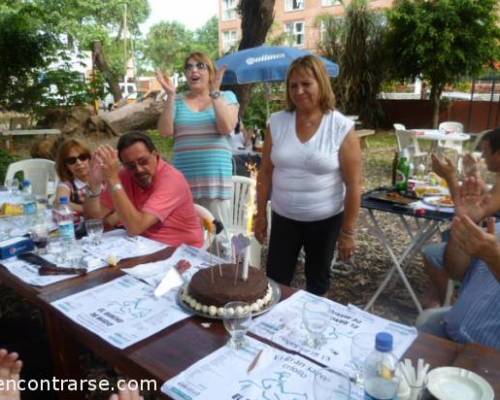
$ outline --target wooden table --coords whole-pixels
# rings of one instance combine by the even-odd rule
[[[50,306],[50,302],[83,290],[102,284],[122,275],[121,271],[112,268],[102,269],[85,276],[57,283],[41,289],[30,287],[11,275],[5,268],[0,267],[0,280],[43,309],[47,324],[57,376],[63,378],[76,378],[81,376],[76,352],[78,342],[83,344],[125,374],[134,379],[156,379],[159,388],[161,384],[187,368],[195,362],[224,345],[229,338],[220,322],[213,322],[206,328],[200,324],[207,321],[199,317],[192,317],[182,321],[124,350],[119,350],[64,316],[61,312]],[[433,367],[454,365],[475,371],[489,381],[494,388],[496,395],[500,397],[500,352],[477,345],[462,345],[421,333],[405,355],[415,362],[419,358],[424,358]],[[85,394],[76,392],[60,394],[65,399],[83,399]],[[297,290],[282,286],[283,299],[289,296]]]

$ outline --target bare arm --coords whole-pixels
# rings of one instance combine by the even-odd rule
[[[339,241],[339,245],[340,255],[342,259],[348,259],[353,253],[356,247],[355,238],[355,231],[361,203],[362,179],[362,159],[359,141],[353,128],[345,138],[340,150],[340,166],[344,182],[346,186],[346,192],[344,202],[344,216]]]
[[[458,217],[453,218],[452,231],[456,242],[462,251],[470,256],[482,259],[488,266],[490,270],[495,276],[498,281],[500,281],[500,243],[496,237],[495,224],[495,217],[488,218],[486,232],[482,229],[467,216]]]
[[[272,186],[272,177],[274,166],[271,161],[272,139],[270,129],[266,132],[263,148],[262,159],[257,180],[257,214],[255,220],[255,236],[260,243],[264,243],[267,235],[267,225],[270,221],[267,221],[267,203],[269,199]]]
[[[222,135],[229,135],[234,129],[237,123],[238,113],[238,106],[230,104],[221,96],[212,100],[215,113],[217,130]],[[223,66],[216,71],[210,90],[212,92],[219,91],[222,82],[223,76],[227,68],[226,66]]]
[[[158,129],[161,136],[167,136],[165,137],[173,136],[174,132],[174,107],[176,95],[176,89],[170,77],[160,71],[156,71],[156,76],[158,81],[167,94],[167,99],[165,103],[165,107],[158,121]]]
[[[446,157],[440,158],[434,154],[431,155],[432,161],[432,170],[439,176],[445,180],[448,186],[452,198],[455,202],[459,189],[459,184],[458,177],[456,173],[456,166],[450,159]]]
[[[56,192],[56,196],[54,202],[54,204],[56,207],[60,205],[60,198],[64,196],[68,197],[68,199],[69,199],[71,195],[71,191],[66,185],[62,185],[60,184],[57,188]],[[82,213],[83,211],[83,205],[71,202],[70,201],[70,206],[72,210]]]

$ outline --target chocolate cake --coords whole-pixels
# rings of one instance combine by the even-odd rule
[[[267,277],[263,271],[253,267],[249,267],[248,279],[244,282],[241,278],[241,265],[238,269],[238,278],[235,286],[235,280],[236,266],[233,264],[221,264],[222,277],[220,274],[218,265],[203,269],[194,274],[189,284],[187,289],[182,295],[182,300],[196,310],[209,314],[213,316],[217,315],[221,316],[223,312],[223,306],[227,303],[233,301],[242,301],[248,303],[251,311],[256,312],[260,310],[272,300],[272,291]]]

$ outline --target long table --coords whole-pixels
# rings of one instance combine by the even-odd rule
[[[77,347],[82,344],[128,376],[137,379],[155,379],[160,387],[163,382],[173,377],[197,361],[224,345],[228,341],[228,336],[220,322],[214,321],[207,327],[205,318],[191,317],[121,351],[72,321],[50,305],[52,301],[107,282],[124,274],[117,268],[108,268],[99,270],[84,276],[57,283],[41,289],[31,287],[10,274],[5,268],[0,267],[0,281],[18,292],[43,310],[51,346],[56,375],[61,378],[78,378],[83,376],[78,363]],[[466,368],[483,376],[494,388],[496,395],[500,397],[500,353],[492,349],[477,345],[462,345],[426,334],[421,333],[405,355],[415,362],[419,358],[424,358],[434,368],[440,366],[456,366]],[[58,393],[63,399],[83,399],[85,394],[78,392]],[[297,290],[282,286],[283,299],[289,296]]]

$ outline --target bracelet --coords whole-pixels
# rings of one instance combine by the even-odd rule
[[[114,184],[111,188],[111,192],[113,192],[113,193],[123,189],[123,187],[121,183],[118,183]]]
[[[86,197],[89,198],[96,198],[100,196],[102,191],[102,186],[99,186],[99,187],[98,191],[94,192],[90,187],[91,186],[87,186],[86,191]]]

